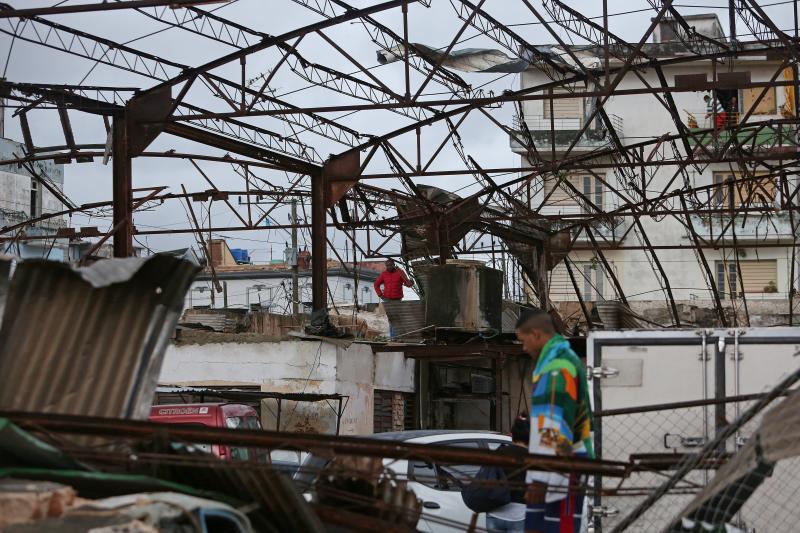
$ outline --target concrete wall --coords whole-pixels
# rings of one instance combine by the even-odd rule
[[[686,249],[658,250],[657,255],[669,279],[676,300],[711,299],[702,268],[693,250],[684,225],[673,217],[664,216],[656,219],[644,216],[641,220],[643,227],[653,245],[685,246]],[[624,121],[620,137],[628,144],[676,132],[676,127],[666,109],[650,94],[614,96],[604,106],[607,113],[618,116]],[[614,267],[629,300],[658,300],[663,298],[662,284],[655,273],[648,252],[635,250],[615,251],[610,249],[604,253]],[[786,299],[789,292],[790,248],[746,248],[747,244],[763,239],[765,230],[779,217],[765,218],[762,222],[753,224],[760,227],[759,236],[748,240],[741,229],[737,229],[737,235],[747,259],[777,259],[779,293],[747,295],[752,300]],[[685,124],[688,110],[694,114],[700,127],[709,127],[704,123],[705,105],[702,92],[673,92],[676,105]],[[751,72],[752,82],[767,81],[778,67],[778,63],[758,58],[738,60],[734,70]],[[669,191],[683,187],[682,177],[670,185],[676,167],[661,167],[648,187],[652,195],[665,188]],[[689,169],[690,186],[712,185],[714,171],[731,171],[729,164],[712,164],[700,172],[693,168]],[[698,62],[694,65],[664,68],[668,84],[673,85],[675,75],[705,73],[711,79],[710,64]],[[521,87],[530,87],[550,81],[542,74],[531,69],[521,76]],[[544,100],[524,102],[524,115],[534,117],[544,114]],[[539,207],[544,199],[542,180],[535,180],[532,206]],[[624,200],[606,190],[603,201],[607,211],[621,204]],[[619,89],[643,88],[642,82],[630,73],[620,84]],[[706,257],[713,269],[715,260],[722,260],[723,250],[706,250]],[[626,188],[618,183],[610,167],[605,173],[608,182],[625,193]],[[643,75],[653,87],[660,85],[654,71],[645,69]],[[624,245],[635,246],[643,244],[633,231],[625,238]],[[776,95],[778,113],[785,100],[784,91],[778,87]],[[575,252],[570,256],[576,261],[586,260],[590,252]],[[781,117],[777,114],[753,116],[751,120],[764,120]],[[681,208],[677,199],[665,203],[665,209]],[[615,298],[611,284],[605,284],[606,297]],[[554,295],[555,300],[575,300],[574,295]],[[549,154],[549,146],[538,146],[542,153]],[[766,240],[778,238],[773,228]],[[543,209],[543,213],[559,209],[551,205]],[[587,90],[582,85],[577,91]],[[522,164],[528,166],[522,155]],[[729,238],[726,246],[732,246]],[[782,227],[789,225],[777,222]],[[739,102],[744,103],[740,94]]]
[[[13,165],[0,166],[0,226],[17,224],[32,217],[63,210],[64,206],[49,190],[39,183],[38,188],[38,198],[35,214],[31,214],[31,199],[32,175],[26,168]],[[67,241],[58,239],[51,247],[51,241],[34,241],[18,242],[6,250],[6,246],[0,247],[0,252],[10,253],[23,258],[42,258],[47,257],[52,260],[65,260],[67,255]],[[33,163],[36,173],[44,177],[57,189],[63,191],[64,181],[64,166],[50,161],[41,161]],[[51,234],[57,229],[68,225],[65,215],[42,221],[26,228],[26,233],[30,235]],[[12,159],[23,154],[24,150],[22,144],[0,137],[0,159]]]
[[[258,385],[262,391],[301,393],[340,394],[349,396],[342,416],[340,434],[364,435],[373,433],[373,392],[375,388],[412,393],[414,385],[414,360],[406,361],[402,353],[384,353],[374,354],[368,345],[354,344],[344,348],[331,343],[315,341],[283,341],[279,342],[233,342],[197,344],[172,344],[168,347],[159,380],[159,384],[191,386],[227,386]],[[336,432],[336,414],[337,402],[295,402],[286,400],[281,402],[280,429],[286,431],[332,433]],[[275,429],[277,421],[277,400],[263,400],[262,405],[262,423],[265,428]]]

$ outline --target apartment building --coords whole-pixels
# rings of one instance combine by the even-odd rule
[[[674,165],[652,168],[621,168],[619,155],[591,159],[591,168],[535,177],[531,183],[530,206],[545,215],[561,215],[564,228],[590,219],[591,236],[579,228],[569,228],[574,240],[568,257],[572,278],[563,260],[549,274],[549,298],[556,304],[576,310],[576,288],[586,302],[618,300],[620,286],[634,310],[646,311],[660,323],[670,322],[667,283],[677,304],[697,308],[715,308],[712,290],[716,290],[724,306],[738,308],[744,302],[769,325],[785,322],[798,269],[793,267],[791,213],[780,208],[782,196],[795,188],[797,169],[789,166],[780,176],[757,177],[768,172],[757,163],[726,162],[687,167],[683,173]],[[750,155],[767,151],[796,152],[796,135],[778,124],[755,131],[733,133],[741,122],[777,121],[794,112],[792,87],[771,87],[762,95],[762,87],[748,88],[749,82],[792,80],[791,69],[782,69],[782,58],[765,55],[743,55],[730,64],[697,61],[662,68],[669,86],[699,87],[695,90],[671,93],[682,124],[691,132],[686,143],[668,136],[680,133],[672,114],[651,94],[624,91],[660,86],[659,73],[643,65],[627,73],[603,108],[622,145],[642,143],[641,154],[645,160],[652,152],[669,159],[686,157],[687,147],[697,158],[723,148],[731,135],[751,148]],[[591,91],[592,87],[582,86],[551,88],[541,94],[554,97],[525,101],[510,142],[512,150],[520,156],[523,170],[535,158],[551,160],[609,149],[616,142],[605,121],[595,120],[578,136],[592,110],[589,98],[565,98],[558,93]],[[652,57],[666,58],[691,53],[683,43],[677,42],[669,22],[660,25],[642,51]],[[699,32],[720,39],[725,36],[716,15],[688,16]],[[534,65],[520,76],[522,88],[531,88],[552,81]],[[615,210],[631,202],[656,214],[638,218],[612,216]],[[693,195],[675,195],[655,206],[641,198],[643,188],[650,200],[686,187],[698,189]],[[669,210],[681,209],[684,202],[694,214],[674,216]],[[719,101],[708,117],[707,95]],[[706,82],[729,80],[710,92]],[[609,58],[612,69],[621,62],[615,57]],[[575,46],[585,57],[590,47]],[[535,149],[528,148],[524,140],[532,138]],[[602,56],[594,55],[595,65],[602,65]],[[703,254],[696,252],[698,241]]]
[[[28,220],[64,210],[64,204],[52,191],[63,192],[64,182],[64,173],[63,164],[57,164],[50,160],[34,162],[28,165],[0,165],[0,228],[12,227]],[[25,238],[55,234],[67,227],[67,217],[62,215],[44,219],[13,230],[14,240],[0,245],[0,252],[24,258],[46,258],[63,261],[69,260],[69,239],[42,240]],[[18,157],[25,153],[24,146],[20,143],[3,137],[0,132],[0,160],[6,160]]]

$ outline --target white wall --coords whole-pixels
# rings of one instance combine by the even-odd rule
[[[277,392],[334,394],[338,393],[349,397],[341,422],[340,434],[371,435],[373,426],[373,392],[375,388],[405,392],[414,392],[414,360],[406,360],[402,353],[383,353],[373,354],[370,345],[354,344],[345,349],[330,343],[314,341],[283,341],[279,342],[242,343],[232,342],[218,343],[169,345],[159,379],[161,385],[202,386],[227,386],[258,385],[262,391]],[[336,417],[330,406],[336,407],[336,402],[294,402],[286,400],[281,403],[281,429],[288,431],[335,433]],[[271,430],[276,427],[277,401],[265,400],[262,404],[262,424]]]

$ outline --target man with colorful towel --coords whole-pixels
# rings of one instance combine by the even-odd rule
[[[594,458],[592,435],[592,415],[585,367],[564,337],[556,333],[552,319],[547,312],[538,309],[524,310],[516,324],[516,334],[526,352],[536,361],[532,379],[532,396],[530,418],[531,427],[529,453],[567,457]],[[528,484],[525,533],[580,533],[582,524],[584,493],[581,480],[576,477],[553,472],[528,471],[526,480]]]

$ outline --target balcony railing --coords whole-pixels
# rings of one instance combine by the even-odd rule
[[[630,222],[624,217],[617,217],[609,216],[604,218],[595,220],[589,223],[593,235],[598,246],[611,246],[620,244],[630,228]],[[591,242],[590,238],[582,227],[577,226],[570,229],[571,239],[575,242],[584,245]],[[559,231],[559,227],[564,228],[578,220],[567,219],[553,224],[552,230]]]
[[[31,218],[28,213],[22,211],[6,209],[0,207],[0,227],[13,225],[21,223]],[[62,217],[54,217],[26,225],[26,230],[29,234],[31,228],[57,229],[67,227],[66,218]]]
[[[526,115],[522,117],[518,115],[514,117],[514,129],[519,132],[516,136],[521,140],[525,141],[523,122],[529,131],[539,150],[546,151],[555,143],[556,150],[564,150],[573,143],[584,124],[584,118],[552,118],[541,115]],[[596,118],[592,123],[583,133],[575,144],[574,149],[580,150],[593,149],[605,146],[610,143],[610,137],[605,124]],[[610,121],[618,137],[624,138],[624,123],[622,118],[616,115],[609,114]],[[524,153],[525,149],[513,135],[510,141],[512,151]]]
[[[778,115],[752,115],[742,124],[745,114],[737,112],[706,116],[707,110],[684,110],[685,116],[685,124],[694,135],[689,135],[688,140],[690,145],[716,146],[725,145],[735,134],[735,142],[744,146],[748,146],[758,149],[772,149],[780,147],[790,147],[795,151],[798,147],[796,127],[792,125],[763,123],[767,119],[773,119]],[[700,133],[693,133],[700,130],[711,130]],[[740,132],[735,130],[741,127]]]
[[[777,242],[786,241],[789,246],[793,241],[791,223],[788,213],[772,213],[765,215],[751,213],[747,215],[738,215],[734,221],[727,215],[712,214],[708,215],[699,214],[691,215],[691,219],[694,229],[701,238],[711,241],[722,239],[731,240],[735,232],[737,240],[744,243],[749,242]]]
[[[615,245],[621,243],[630,226],[629,221],[623,217],[608,217],[608,219],[600,220],[595,221],[589,224],[593,235],[599,246],[608,245]],[[591,241],[585,230],[581,231],[577,228],[573,230],[573,237],[580,231],[575,240],[578,243],[586,243]]]

